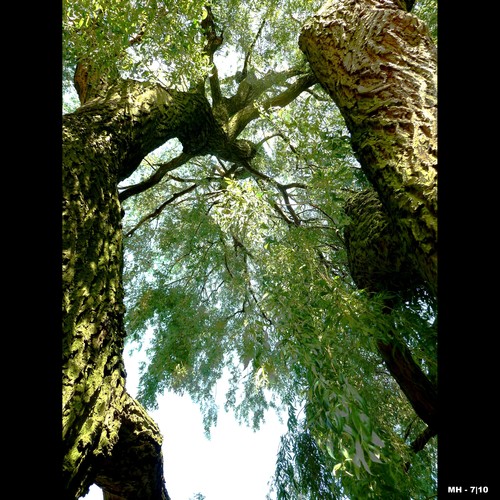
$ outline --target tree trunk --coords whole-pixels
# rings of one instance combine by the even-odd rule
[[[94,481],[115,498],[165,500],[169,498],[164,484],[161,448],[162,438],[156,425],[138,404],[125,392],[125,374],[122,356],[125,332],[123,323],[122,250],[121,208],[117,189],[118,181],[128,176],[147,153],[175,135],[183,137],[198,128],[211,126],[199,121],[200,99],[195,96],[170,94],[138,84],[123,85],[105,99],[90,101],[76,112],[64,117],[63,126],[63,448],[63,474],[64,498],[73,499],[83,496]]]
[[[363,169],[378,195],[387,213],[391,218],[418,271],[434,296],[437,292],[437,90],[436,50],[424,23],[401,7],[403,3],[390,0],[337,0],[328,2],[305,25],[300,35],[299,44],[318,80],[338,106],[351,133],[353,149]]]
[[[401,300],[408,300],[416,296],[419,289],[425,288],[425,283],[414,267],[410,249],[403,244],[394,225],[384,209],[376,192],[372,188],[350,195],[345,204],[345,211],[350,221],[344,230],[344,236],[350,273],[358,288],[367,290],[371,292],[387,292]]]

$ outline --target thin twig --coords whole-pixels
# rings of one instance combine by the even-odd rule
[[[125,236],[129,237],[143,224],[149,220],[157,218],[165,208],[167,206],[180,197],[187,193],[192,191],[198,187],[196,183],[181,191],[176,193],[163,203],[153,212],[143,217],[130,231],[125,234]]]
[[[120,201],[123,201],[129,197],[140,193],[159,183],[167,173],[178,168],[189,161],[194,155],[182,153],[181,154],[169,161],[160,165],[158,169],[147,179],[137,184],[128,186],[122,187],[119,196]]]

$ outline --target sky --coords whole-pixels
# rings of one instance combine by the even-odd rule
[[[172,500],[193,500],[196,493],[202,493],[207,500],[265,500],[269,489],[268,483],[273,476],[280,438],[286,431],[286,422],[280,423],[278,416],[273,412],[267,412],[266,423],[256,432],[245,426],[240,426],[230,413],[226,413],[223,408],[226,383],[222,380],[217,387],[218,403],[221,409],[219,414],[217,426],[211,430],[211,439],[207,439],[204,432],[201,412],[188,396],[181,396],[171,393],[166,393],[158,397],[159,410],[149,412],[159,427],[163,437],[164,474],[167,488]],[[127,373],[127,389],[132,396],[136,396],[139,377],[139,362],[145,359],[143,354],[135,352],[131,358],[126,348],[124,355]],[[83,499],[88,500],[102,500],[102,491],[95,484]]]

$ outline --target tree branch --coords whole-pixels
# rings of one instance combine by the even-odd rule
[[[133,229],[132,229],[124,235],[128,237],[132,235],[139,227],[147,221],[151,219],[157,218],[164,209],[167,206],[173,202],[178,198],[192,191],[198,187],[197,182],[187,188],[174,194],[167,200],[163,203],[153,212],[147,215],[140,220]]]
[[[222,101],[222,95],[217,67],[214,63],[214,54],[221,46],[223,42],[223,31],[218,35],[212,11],[210,6],[206,4],[205,9],[207,14],[201,23],[206,40],[206,44],[203,51],[208,54],[209,60],[212,65],[212,70],[209,79],[211,94],[214,108],[218,106]]]
[[[281,93],[264,101],[261,106],[262,109],[266,110],[272,107],[285,107],[300,95],[304,91],[316,83],[318,79],[312,74],[306,74],[290,85],[288,89]],[[259,108],[255,103],[255,98],[252,102],[232,116],[228,123],[228,136],[233,139],[237,137],[251,121],[259,117],[261,112]],[[272,87],[271,78],[264,83],[269,83],[269,87]],[[267,88],[261,91],[260,95]],[[267,78],[265,77],[262,81],[262,82]]]
[[[437,435],[437,431],[432,428],[428,427],[411,443],[411,449],[416,453],[422,450],[430,439],[436,435]]]
[[[387,341],[378,340],[377,345],[379,351],[389,371],[394,378],[405,395],[418,416],[433,430],[437,430],[437,392],[435,387],[418,365],[413,358],[409,349],[403,344],[397,341],[392,334],[391,340]]]
[[[219,49],[223,42],[223,30],[218,36],[213,14],[210,6],[205,4],[205,8],[207,15],[201,20],[201,26],[206,39],[206,44],[204,50],[208,55],[211,63],[213,63],[213,56],[215,52]]]
[[[249,49],[246,54],[244,62],[244,65],[241,74],[237,80],[239,82],[240,82],[246,78],[248,72],[248,68],[251,56],[251,54],[256,43],[261,34],[262,31],[266,21],[265,18],[261,23],[261,24],[257,33]]]
[[[236,80],[239,84],[236,94],[229,98],[225,99],[225,104],[229,117],[231,117],[252,103],[266,91],[275,86],[283,85],[287,79],[304,74],[303,70],[297,68],[294,68],[279,72],[272,71],[265,74],[262,78],[258,79],[253,71],[248,71],[244,79],[239,79],[237,74]]]
[[[300,220],[292,206],[287,190],[284,186],[278,183],[276,183],[278,188],[282,195],[285,202],[285,206],[287,209],[293,220],[295,225],[298,226],[301,224],[301,220]]]
[[[424,431],[411,443],[410,447],[413,452],[417,453],[425,447],[429,440],[433,437],[437,435],[437,430],[430,427],[426,427]],[[407,473],[411,466],[411,461],[404,463],[404,469]]]
[[[191,159],[194,155],[182,153],[179,156],[165,163],[161,164],[159,168],[155,172],[155,173],[145,180],[137,184],[123,187],[119,195],[119,198],[121,202],[132,196],[142,192],[159,183],[167,173],[181,166]]]

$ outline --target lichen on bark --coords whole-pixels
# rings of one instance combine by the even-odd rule
[[[374,189],[368,189],[351,195],[346,202],[345,210],[350,219],[350,223],[345,228],[344,233],[349,267],[352,278],[360,289],[366,289],[372,292],[385,292],[410,298],[414,295],[416,290],[424,284],[409,257],[409,250],[395,229],[391,219],[386,213]]]
[[[123,314],[121,206],[117,188],[120,170],[116,164],[123,157],[120,151],[120,142],[103,124],[103,114],[82,113],[65,116],[63,122],[63,364],[63,471],[64,497],[72,500],[84,495],[96,480],[103,465],[112,459],[113,450],[123,439],[122,427],[125,421],[126,409],[135,403],[125,390],[125,373],[123,361],[124,324]],[[158,469],[143,471],[143,479],[149,481],[154,494],[143,496],[139,494],[129,497],[164,500],[168,498],[161,474],[157,477]],[[148,415],[144,415],[144,440],[161,445],[161,436],[157,427]],[[141,485],[132,475],[122,485],[132,490],[141,491]],[[161,461],[161,454],[155,449],[150,461]]]
[[[341,0],[327,2],[304,26],[299,39],[299,44],[319,81],[338,106],[350,131],[353,149],[368,179],[377,193],[383,206],[408,247],[415,266],[434,294],[437,294],[437,69],[436,48],[424,23],[392,0]]]

